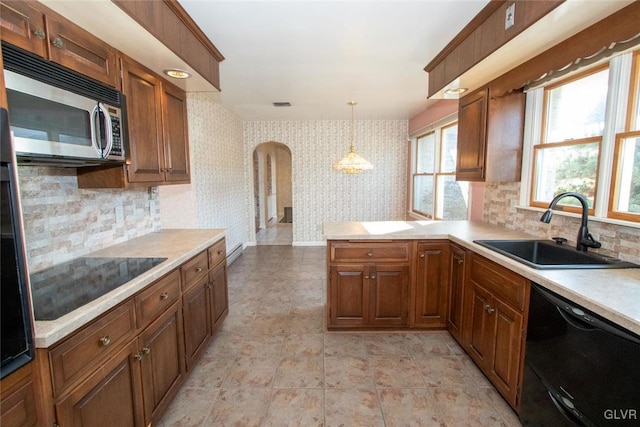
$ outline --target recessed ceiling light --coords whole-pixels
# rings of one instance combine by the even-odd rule
[[[469,89],[467,88],[462,87],[458,88],[452,88],[445,90],[445,94],[461,94],[467,91]]]
[[[190,73],[186,71],[178,69],[165,69],[167,70],[163,70],[164,74],[165,74],[170,77],[178,79],[185,79],[191,77]]]
[[[289,102],[274,102],[272,103],[274,107],[291,107],[291,103]]]

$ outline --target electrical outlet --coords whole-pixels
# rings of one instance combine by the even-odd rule
[[[148,191],[149,200],[157,200],[159,196],[159,188],[157,187],[150,187],[149,186]]]
[[[513,3],[507,7],[505,15],[505,30],[509,29],[510,28],[515,25],[515,3]]]

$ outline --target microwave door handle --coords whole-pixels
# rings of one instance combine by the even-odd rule
[[[103,114],[104,120],[104,124],[106,143],[106,147],[101,147],[101,152],[102,158],[107,158],[111,152],[113,144],[113,140],[112,123],[111,117],[107,109],[102,103],[98,103],[98,108]],[[99,131],[98,127],[98,138],[100,138]]]
[[[102,153],[100,145],[99,136],[99,127],[97,121],[99,114],[99,102],[92,110],[90,114],[90,119],[91,141],[93,146],[96,151],[100,157],[102,157]]]

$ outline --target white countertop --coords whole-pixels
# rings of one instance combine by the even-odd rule
[[[40,348],[49,347],[74,331],[125,300],[166,274],[173,270],[192,257],[210,246],[224,237],[225,229],[168,229],[153,233],[85,255],[87,257],[150,257],[167,258],[167,260],[123,285],[62,317],[52,321],[35,321],[35,347]]]
[[[526,239],[539,240],[544,238],[485,224],[465,221],[385,221],[381,222],[332,222],[324,223],[323,233],[327,240],[380,240],[403,239],[448,239],[489,259],[555,292],[635,333],[640,335],[640,269],[582,269],[540,270],[532,268],[473,242],[473,240],[496,239]]]

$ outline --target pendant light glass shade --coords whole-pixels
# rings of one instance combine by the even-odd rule
[[[348,104],[352,107],[351,118],[351,129],[350,148],[348,153],[343,158],[332,165],[332,169],[341,171],[346,174],[357,174],[364,170],[368,170],[373,169],[373,165],[355,152],[354,143],[354,107],[358,103],[354,101],[350,101]]]

